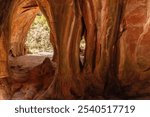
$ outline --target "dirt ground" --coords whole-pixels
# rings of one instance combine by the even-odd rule
[[[50,60],[52,57],[52,53],[39,53],[41,54],[33,55],[27,55],[14,58],[12,57],[9,58],[9,62],[10,68],[11,76],[9,80],[9,81],[11,85],[12,99],[33,99],[39,92],[40,91],[44,90],[43,88],[45,87],[45,89],[47,88],[50,83],[51,83],[52,79],[50,79],[51,75],[52,74],[48,74],[49,70],[51,66],[51,64]],[[45,63],[49,65],[49,66],[45,68],[43,68],[44,64],[43,62],[45,59],[46,58],[50,58],[45,60],[49,60]],[[44,73],[40,72],[44,69],[48,70],[43,72],[46,72]],[[47,84],[46,86],[43,85]],[[53,65],[54,67],[54,62]],[[43,76],[45,77],[42,77]]]

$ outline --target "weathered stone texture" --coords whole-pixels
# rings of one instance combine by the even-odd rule
[[[28,31],[37,13],[38,11],[39,13],[39,9],[37,5],[35,0],[16,0],[13,7],[11,18],[11,30],[10,51],[12,55],[16,57],[17,56],[25,55],[26,51],[25,43]]]
[[[11,7],[11,2],[12,4],[11,0],[6,0],[5,2],[2,0],[0,0],[0,78],[7,77],[9,76],[8,71],[8,48],[9,36],[10,32],[9,27],[9,18]]]
[[[124,31],[121,38],[120,39],[120,72],[122,72],[122,75],[120,76],[121,80],[122,78],[129,79],[143,77],[142,73],[146,72],[149,73],[148,69],[150,65],[150,45],[149,47],[150,43],[149,38],[150,38],[149,25],[149,8],[150,10],[149,4],[149,0],[129,0],[127,4],[123,20],[124,20]]]
[[[43,13],[47,20],[51,30],[51,41],[54,48],[54,60],[57,67],[53,67],[50,60],[47,61],[31,70],[30,71],[30,77],[24,85],[27,86],[30,84],[34,84],[32,87],[33,91],[31,91],[34,95],[27,95],[31,93],[27,92],[26,98],[31,99],[35,99],[35,87],[40,87],[43,93],[37,96],[38,99],[71,99],[82,98],[87,96],[99,96],[101,95],[106,96],[118,95],[122,98],[128,98],[141,96],[150,94],[150,27],[150,0],[65,0],[65,2],[61,0],[0,0],[0,78],[7,77],[9,76],[8,65],[8,52],[10,51],[13,56],[25,55],[25,44],[27,33],[34,19],[36,14],[39,10]],[[50,84],[46,85],[47,89],[43,89],[38,85],[41,80],[35,80],[36,78],[41,77],[37,72],[41,70],[39,67],[43,68],[44,72],[53,74],[50,79]],[[83,63],[81,64],[79,48],[79,44],[82,37],[84,37],[86,42],[86,46]],[[15,83],[18,85],[13,87],[13,92],[20,88],[20,84]],[[43,77],[46,77],[46,82],[48,78],[44,73]],[[50,68],[54,68],[52,72],[51,72]],[[24,77],[23,73],[20,77]],[[18,92],[14,95],[18,96]]]

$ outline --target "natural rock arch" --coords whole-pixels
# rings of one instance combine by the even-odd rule
[[[12,19],[11,22],[11,27],[10,44],[10,51],[12,55],[16,57],[17,56],[25,55],[26,52],[25,51],[26,47],[25,49],[25,43],[27,35],[28,29],[29,31],[30,26],[34,19],[37,13],[38,11],[39,13],[39,9],[37,5],[35,0],[25,0],[27,1],[21,0],[16,0],[14,5],[13,6],[13,10],[10,12],[12,12],[11,19]]]
[[[142,85],[138,84],[140,80],[141,84],[149,81],[149,69],[143,72],[137,66],[136,60],[137,54],[141,49],[146,50],[147,48],[145,43],[149,44],[149,41],[137,43],[140,40],[147,40],[147,37],[141,36],[142,34],[146,35],[149,34],[149,24],[143,31],[143,27],[149,22],[149,4],[148,0],[76,0],[66,0],[65,2],[61,0],[26,0],[28,1],[17,0],[13,1],[9,0],[4,1],[0,0],[0,17],[2,17],[0,21],[0,52],[4,54],[0,56],[0,78],[9,77],[8,64],[8,54],[9,46],[14,56],[24,55],[24,42],[26,35],[28,29],[35,16],[36,12],[40,9],[45,16],[51,29],[51,36],[50,38],[54,48],[54,54],[53,61],[57,64],[50,84],[46,91],[38,96],[31,98],[34,99],[86,99],[92,96],[92,99],[99,98],[110,98],[113,96],[123,99],[139,96],[150,93],[148,85],[147,84],[143,93],[141,89]],[[83,64],[81,64],[79,46],[80,40],[84,36],[86,43],[85,58]],[[32,10],[32,15],[19,25],[15,22],[21,21],[21,19],[29,14],[28,9]],[[149,58],[149,54],[143,54],[142,56]],[[23,24],[27,24],[25,29],[22,31]],[[47,66],[46,61],[41,65]],[[21,30],[23,35],[17,33]],[[17,44],[13,44],[16,38]],[[48,62],[50,66],[49,68],[52,68],[51,63]],[[8,41],[12,42],[10,46]],[[145,34],[144,30],[148,30]],[[51,72],[51,69],[48,70]]]

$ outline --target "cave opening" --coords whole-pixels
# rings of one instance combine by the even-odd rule
[[[31,9],[29,5],[27,8],[29,7],[30,9],[26,11],[26,6],[23,10],[25,12],[18,11],[20,12],[14,12],[12,16],[15,17],[11,22],[11,34],[10,38],[9,61],[9,70],[11,78],[9,80],[11,89],[11,93],[12,99],[33,99],[33,97],[36,97],[36,93],[40,91],[44,90],[50,85],[51,81],[52,81],[51,76],[53,76],[55,71],[54,70],[53,65],[54,63],[50,60],[53,59],[54,51],[52,44],[50,41],[51,34],[50,29],[47,18],[46,18],[44,13],[40,10],[36,3],[33,3],[36,5],[32,8]],[[17,17],[18,15],[19,13],[19,17]],[[24,19],[24,21],[20,20]]]
[[[27,71],[41,64],[42,64],[46,57],[47,58],[52,59],[54,54],[54,50],[51,42],[50,41],[50,28],[48,24],[47,20],[43,13],[38,8],[38,12],[35,13],[34,11],[30,10],[30,12],[33,12],[32,21],[30,17],[30,21],[24,23],[24,22],[17,26],[20,27],[17,29],[22,31],[19,32],[26,33],[26,37],[25,35],[23,38],[20,36],[24,34],[19,33],[19,36],[17,37],[15,33],[12,33],[11,40],[11,44],[9,56],[9,65],[13,72],[17,72],[17,74],[23,74],[21,73],[25,71],[23,70]],[[22,25],[29,27],[23,32],[22,30],[24,30]],[[15,75],[14,77],[16,77]],[[12,26],[13,28],[13,25]],[[14,38],[16,39],[13,39]],[[21,39],[18,39],[19,38]],[[22,71],[21,70],[22,68]]]
[[[83,36],[80,42],[80,59],[82,64],[84,64],[85,55],[86,45],[85,37]]]
[[[33,55],[46,56],[50,56],[52,59],[52,57],[54,53],[53,47],[50,41],[50,29],[46,19],[42,13],[40,11],[36,16],[32,24],[31,25],[27,35],[27,38],[25,43],[26,49],[26,53],[29,55]]]

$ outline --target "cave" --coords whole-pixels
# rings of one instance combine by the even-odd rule
[[[150,99],[150,39],[149,41],[150,33],[150,4],[149,0],[66,0],[65,2],[61,0],[4,0],[6,1],[0,0],[0,78],[0,99],[21,99],[36,100],[40,99],[42,100],[49,99],[47,100],[61,99],[65,100],[69,99],[86,99],[91,100],[96,99],[100,100],[109,99]],[[20,61],[25,65],[18,63],[17,59],[28,54],[28,49],[26,46],[26,42],[30,28],[36,17],[43,14],[50,29],[50,35],[48,37],[53,48],[53,55],[50,57],[45,56],[37,62],[34,61],[39,60],[39,56],[35,56],[29,61],[25,58]]]

